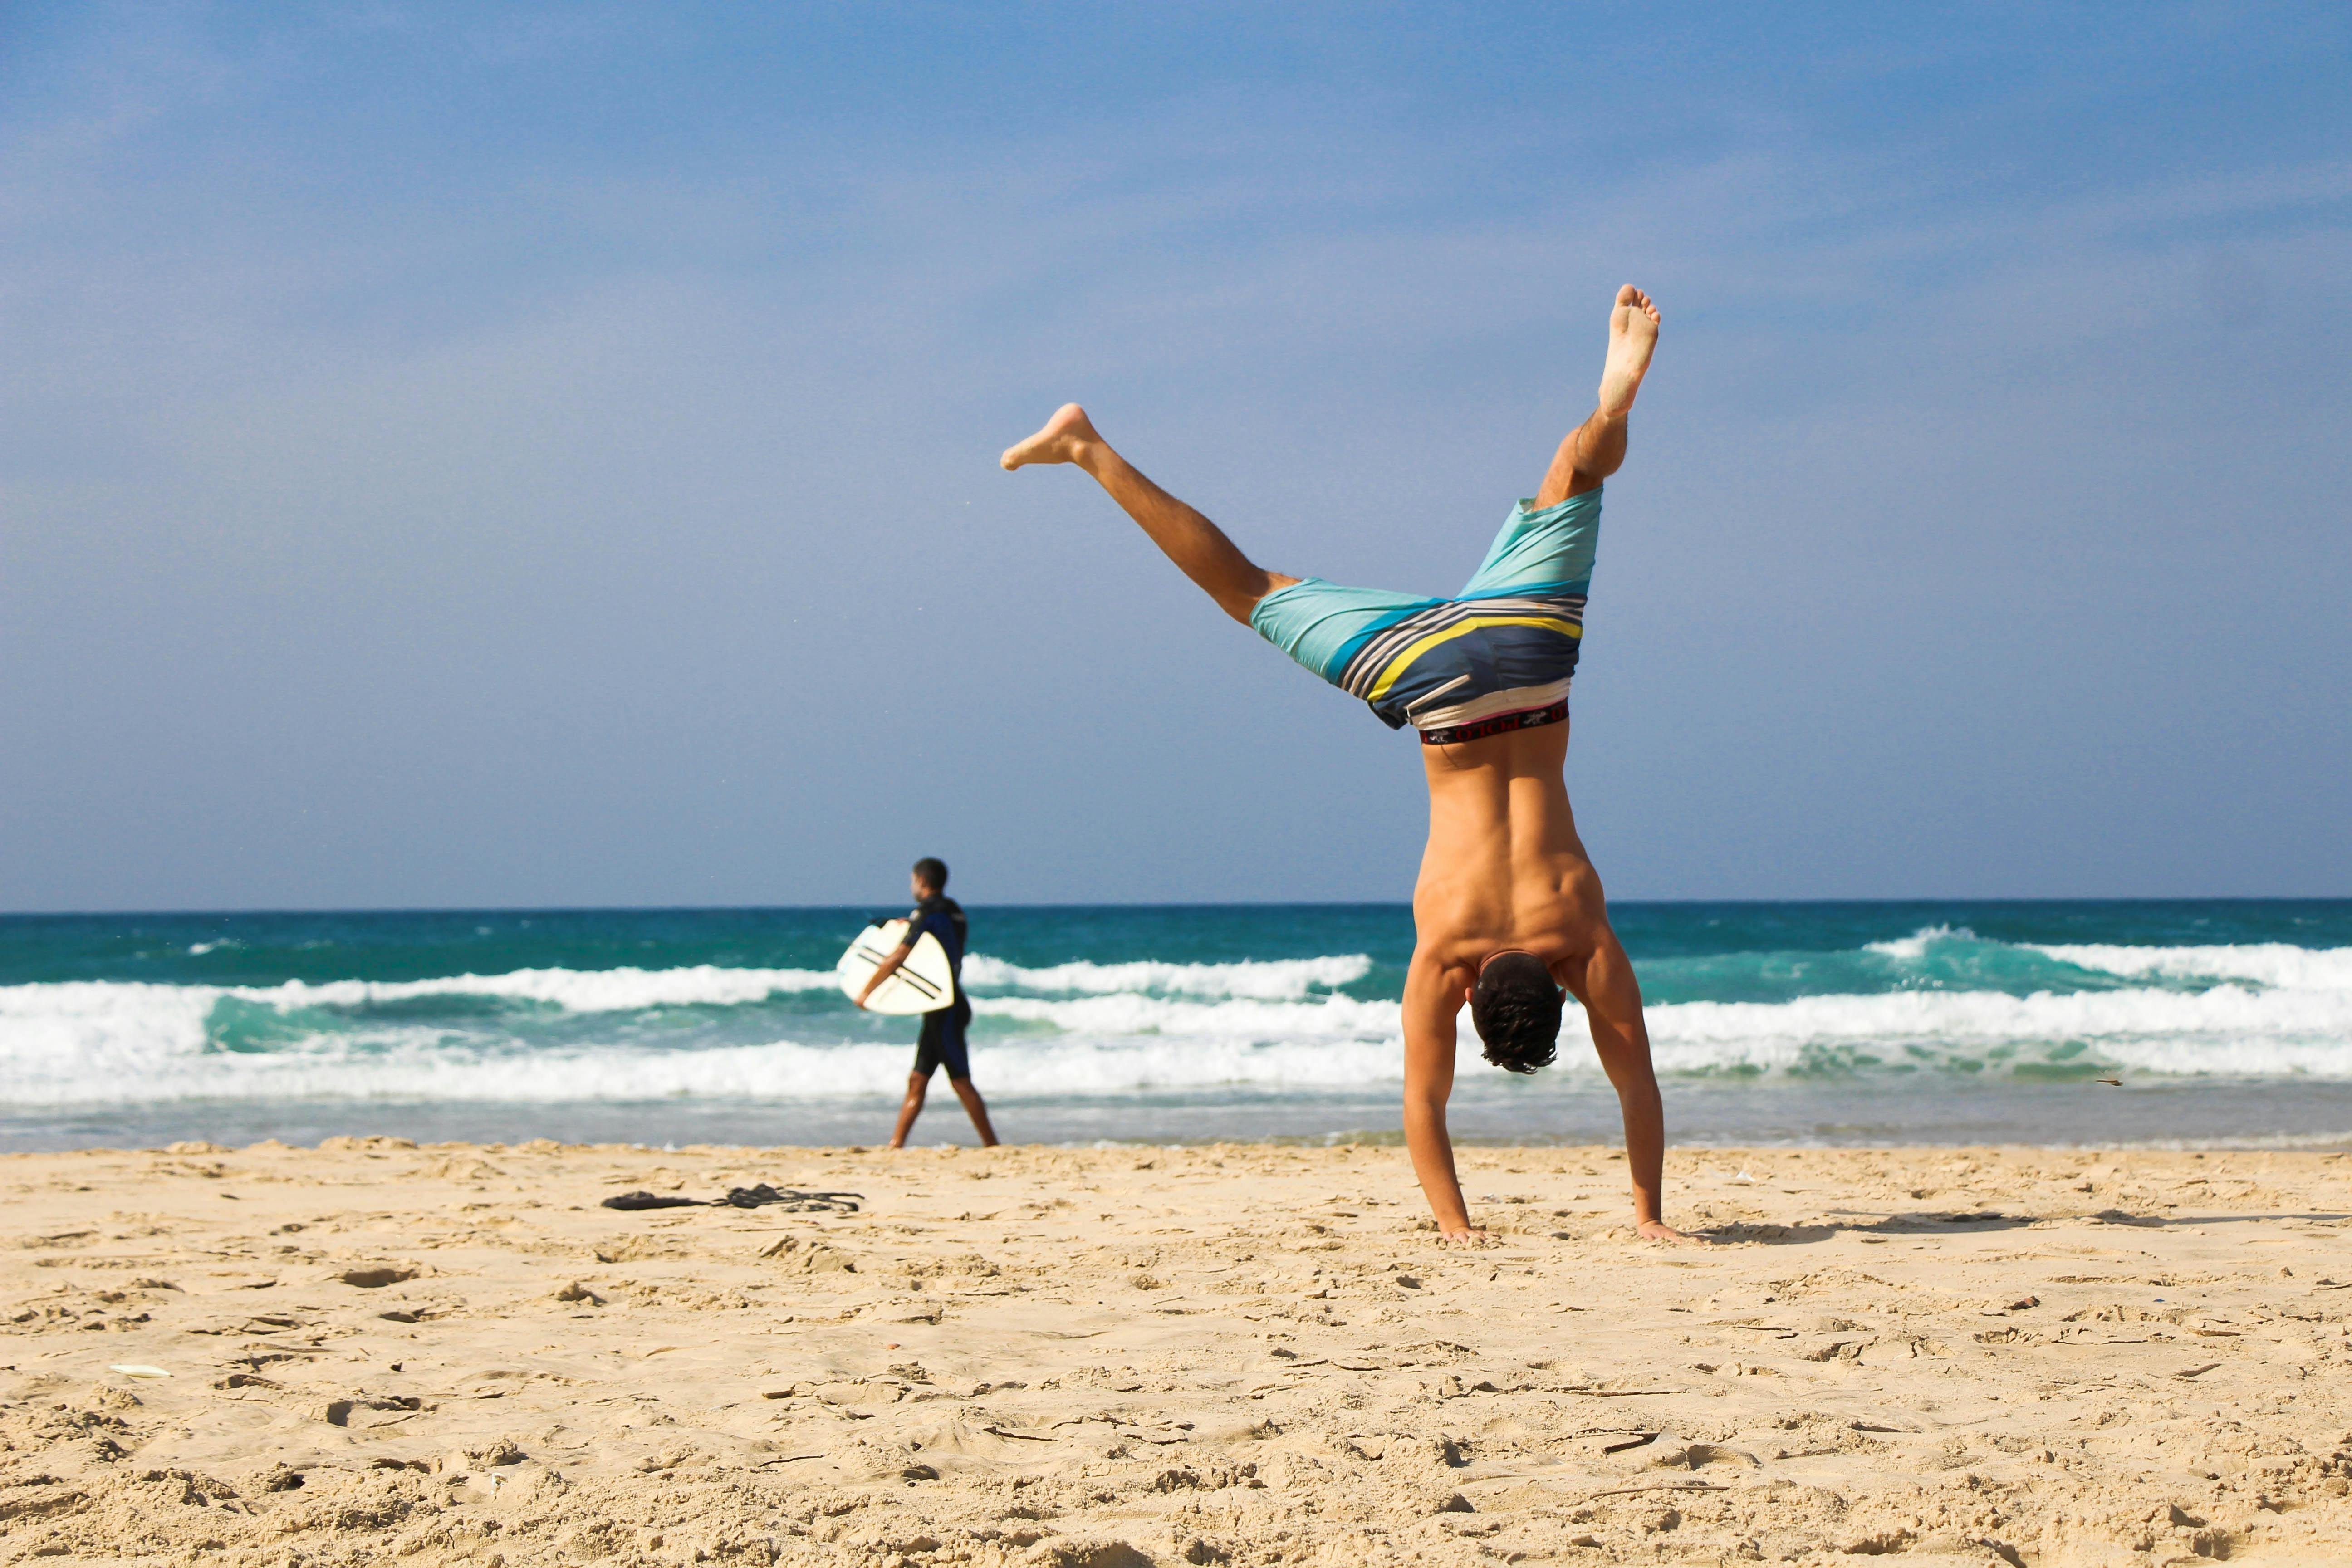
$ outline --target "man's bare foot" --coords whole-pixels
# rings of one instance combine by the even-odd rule
[[[1680,1243],[1705,1244],[1705,1238],[1678,1231],[1660,1221],[1642,1221],[1637,1224],[1636,1234],[1641,1239]]]
[[[1072,403],[1064,405],[1036,434],[1007,449],[1001,458],[1002,467],[1009,471],[1031,464],[1080,463],[1084,448],[1101,440],[1080,405]]]
[[[1453,1231],[1440,1230],[1439,1240],[1443,1244],[1475,1247],[1485,1245],[1493,1239],[1490,1233],[1481,1228],[1473,1228]]]
[[[1629,412],[1650,363],[1659,333],[1660,314],[1648,296],[1630,284],[1620,289],[1610,319],[1610,340],[1598,396],[1599,412],[1606,418],[1616,419]],[[1008,453],[1007,468],[1013,466]]]

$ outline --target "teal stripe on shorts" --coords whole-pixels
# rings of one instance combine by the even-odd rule
[[[1314,674],[1336,684],[1349,657],[1371,637],[1417,611],[1437,606],[1444,602],[1381,590],[1342,586],[1319,578],[1307,578],[1263,596],[1252,612],[1251,626]]]
[[[1342,585],[1312,577],[1265,595],[1254,609],[1249,621],[1255,630],[1317,676],[1337,684],[1350,658],[1376,635],[1411,616],[1454,601]],[[1531,511],[1527,499],[1515,504],[1482,563],[1455,601],[1536,594],[1581,595],[1588,592],[1596,550],[1602,489],[1596,488],[1549,508]]]
[[[1476,599],[1541,591],[1581,595],[1588,593],[1595,559],[1602,489],[1596,488],[1539,511],[1528,511],[1529,500],[1517,502],[1490,547],[1487,556],[1456,598]]]

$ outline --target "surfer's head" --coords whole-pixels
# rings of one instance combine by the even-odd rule
[[[1541,960],[1523,950],[1498,951],[1485,961],[1468,994],[1474,1024],[1484,1044],[1485,1059],[1507,1070],[1529,1074],[1554,1062],[1563,1007],[1562,992]]]
[[[918,897],[927,897],[943,893],[948,883],[949,870],[944,862],[937,858],[925,857],[914,863],[911,872],[913,887]]]

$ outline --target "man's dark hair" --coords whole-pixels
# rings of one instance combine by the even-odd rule
[[[1484,1044],[1484,1056],[1488,1062],[1510,1071],[1530,1074],[1554,1062],[1563,1007],[1562,993],[1541,960],[1525,952],[1508,952],[1496,955],[1485,964],[1473,989],[1471,1006],[1475,1026]]]
[[[926,857],[916,861],[911,868],[914,875],[936,892],[944,892],[948,882],[949,873],[946,864],[937,858]]]

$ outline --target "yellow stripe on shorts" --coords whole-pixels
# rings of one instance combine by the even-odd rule
[[[1431,648],[1477,629],[1489,626],[1519,626],[1552,630],[1580,640],[1580,626],[1563,618],[1521,616],[1471,617],[1412,643],[1391,661],[1365,700],[1377,704],[1416,659]]]

